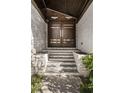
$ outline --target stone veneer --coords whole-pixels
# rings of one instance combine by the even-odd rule
[[[77,70],[78,70],[80,76],[86,77],[88,74],[88,72],[86,68],[85,67],[85,66],[82,62],[81,58],[86,56],[86,54],[78,54],[80,53],[73,52],[74,58],[77,66]]]
[[[47,64],[48,58],[48,54],[44,53],[36,53],[36,50],[34,49],[32,49],[31,54],[31,67],[32,71],[31,69],[32,74],[37,74],[35,73],[42,74],[44,73],[46,69],[45,69]]]

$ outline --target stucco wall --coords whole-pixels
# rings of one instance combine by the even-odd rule
[[[46,28],[47,24],[45,23],[43,19],[40,15],[36,8],[35,8],[33,4],[31,6],[31,21],[32,35],[32,47],[36,49],[36,52],[41,52],[42,50],[42,49],[46,48]]]
[[[93,52],[93,4],[91,4],[85,13],[76,26],[77,27],[76,32],[77,30],[76,36],[77,36],[76,40],[77,38],[77,43],[76,44],[78,49],[79,49],[83,52],[89,53]]]

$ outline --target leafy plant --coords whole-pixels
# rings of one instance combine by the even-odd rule
[[[33,74],[31,78],[31,93],[36,93],[40,88],[41,90],[42,82],[43,77],[38,74]]]
[[[82,58],[82,61],[83,63],[86,67],[89,72],[93,70],[93,54],[88,54],[88,55]]]
[[[84,82],[83,82],[80,86],[81,91],[80,89],[81,93],[93,93],[93,54],[89,54],[81,59],[83,60],[82,61],[89,73],[88,77],[86,78]]]

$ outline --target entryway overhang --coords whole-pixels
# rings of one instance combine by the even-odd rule
[[[47,20],[50,20],[48,19],[47,18],[47,11],[49,11],[49,9],[62,13],[66,15],[72,16],[72,17],[77,19],[76,22],[77,23],[83,15],[89,6],[92,2],[94,0],[32,0],[32,2],[35,2],[39,9],[42,13],[44,17],[44,19],[47,23]]]

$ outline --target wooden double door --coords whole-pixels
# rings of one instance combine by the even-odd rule
[[[75,23],[71,22],[49,22],[48,25],[48,47],[75,47],[76,44],[75,39]]]

